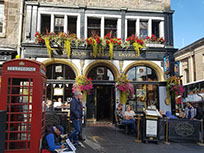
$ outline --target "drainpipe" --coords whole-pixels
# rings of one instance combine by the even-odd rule
[[[17,55],[21,56],[21,48],[22,34],[23,19],[23,12],[24,4],[24,0],[21,0],[20,8],[20,12],[19,27],[19,33],[18,38],[17,51]]]

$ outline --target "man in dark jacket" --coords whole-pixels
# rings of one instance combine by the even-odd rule
[[[56,152],[55,149],[61,149],[65,148],[64,144],[61,143],[61,139],[60,136],[61,132],[59,128],[60,127],[51,126],[46,129],[46,133],[43,138],[42,143],[42,149],[44,150],[48,150],[52,153],[55,153]]]
[[[194,107],[197,111],[196,112],[196,117],[195,115],[194,119],[199,119],[200,121],[203,117],[203,112],[201,107],[196,103],[195,105],[194,103]]]
[[[67,137],[71,140],[73,140],[73,144],[75,145],[79,145],[78,140],[78,135],[80,131],[80,123],[83,115],[82,112],[82,107],[79,99],[81,98],[82,94],[80,91],[76,90],[74,93],[74,96],[71,102],[70,103],[70,117],[72,121],[74,127],[74,131],[72,131],[70,135]]]

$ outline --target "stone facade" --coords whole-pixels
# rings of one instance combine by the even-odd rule
[[[130,9],[149,10],[170,10],[170,0],[115,0],[117,1],[111,0],[35,0],[41,3],[47,3],[63,5],[77,6],[96,7],[115,8],[126,8]]]
[[[203,38],[199,40],[182,49],[175,53],[175,59],[176,61],[180,61],[180,75],[183,75],[182,79],[184,84],[191,82],[202,80],[204,79],[204,38]]]
[[[3,48],[10,48],[15,49],[17,48],[18,36],[19,23],[20,7],[20,0],[4,0],[4,11],[3,28],[3,32],[4,33],[0,34],[0,47]]]

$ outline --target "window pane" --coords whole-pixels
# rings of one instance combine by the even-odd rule
[[[53,75],[52,70],[52,66],[54,65],[50,65],[46,67],[46,73],[47,79],[52,79],[52,73]]]
[[[49,33],[50,32],[51,22],[51,15],[41,15],[41,33],[46,34],[48,32]]]
[[[129,36],[137,34],[136,33],[136,21],[130,20],[128,20],[128,32],[127,36],[129,37]]]
[[[27,112],[28,110],[28,105],[11,105],[11,112]]]
[[[101,24],[101,19],[95,18],[88,18],[88,37],[95,36],[97,35],[100,36],[101,29],[100,31]]]
[[[26,131],[31,129],[31,125],[30,122],[28,127],[27,124],[28,123],[11,123],[10,126],[10,131]]]
[[[55,17],[55,21],[54,32],[57,33],[65,31],[64,30],[64,17]]]
[[[11,96],[11,103],[28,103],[28,96]]]
[[[201,82],[200,85],[200,93],[204,93],[204,82]]]
[[[28,87],[12,87],[12,94],[17,94],[24,95],[28,95]]]
[[[149,68],[147,68],[147,76],[148,80],[146,81],[158,81],[158,78],[156,73],[153,69]]]
[[[144,85],[140,84],[136,86],[136,92],[137,102],[142,103],[142,102],[146,102],[147,94],[146,89],[146,85]]]
[[[112,19],[105,19],[105,35],[111,32],[112,30],[112,37],[117,37],[117,20],[115,19],[110,20]]]
[[[99,66],[94,68],[89,72],[88,77],[89,79],[89,77],[93,80],[114,80],[114,76],[111,70],[106,67],[102,66]]]
[[[136,81],[136,68],[134,67],[130,69],[127,73],[128,77],[130,80],[131,81]]]
[[[157,96],[158,90],[158,86],[156,85],[149,84],[148,87],[147,103],[147,106],[154,105],[158,108],[158,100]]]
[[[25,86],[29,86],[29,79],[25,78],[13,78],[12,81],[12,85],[16,85]]]
[[[28,118],[28,114],[10,114],[10,121],[12,122],[16,121],[27,122],[28,120],[27,116]],[[10,129],[10,131],[16,131],[14,129]],[[14,128],[14,127],[13,126],[13,128]]]
[[[144,39],[146,39],[146,38],[148,35],[148,22],[146,21],[141,21],[140,24],[140,37]]]
[[[70,34],[77,34],[77,17],[73,17],[69,16],[68,19],[68,30]]]
[[[138,66],[137,68],[136,66],[136,81],[146,81],[146,67],[142,66]]]
[[[160,34],[159,31],[159,27],[160,21],[157,21],[153,20],[152,23],[152,34],[154,34],[158,39]]]
[[[10,150],[15,149],[26,149],[26,142],[10,142],[9,145],[9,149],[12,149]]]
[[[4,4],[2,3],[0,3],[0,33],[4,32],[3,31],[3,23],[4,9]]]

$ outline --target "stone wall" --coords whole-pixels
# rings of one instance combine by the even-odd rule
[[[199,80],[203,80],[204,78],[204,45],[202,46],[201,46],[197,48],[193,51],[195,51],[195,64],[196,78],[195,80],[197,81]]]
[[[62,5],[75,6],[82,6],[93,7],[97,7],[102,8],[100,7],[109,8],[126,8],[130,9],[147,10],[170,10],[170,0],[31,0],[33,1],[37,1],[43,3],[49,3]]]
[[[20,0],[4,0],[4,21],[3,25],[4,27],[4,31],[1,35],[0,33],[0,47],[7,48],[14,48],[14,50],[17,46],[18,36],[19,23],[20,13]]]

